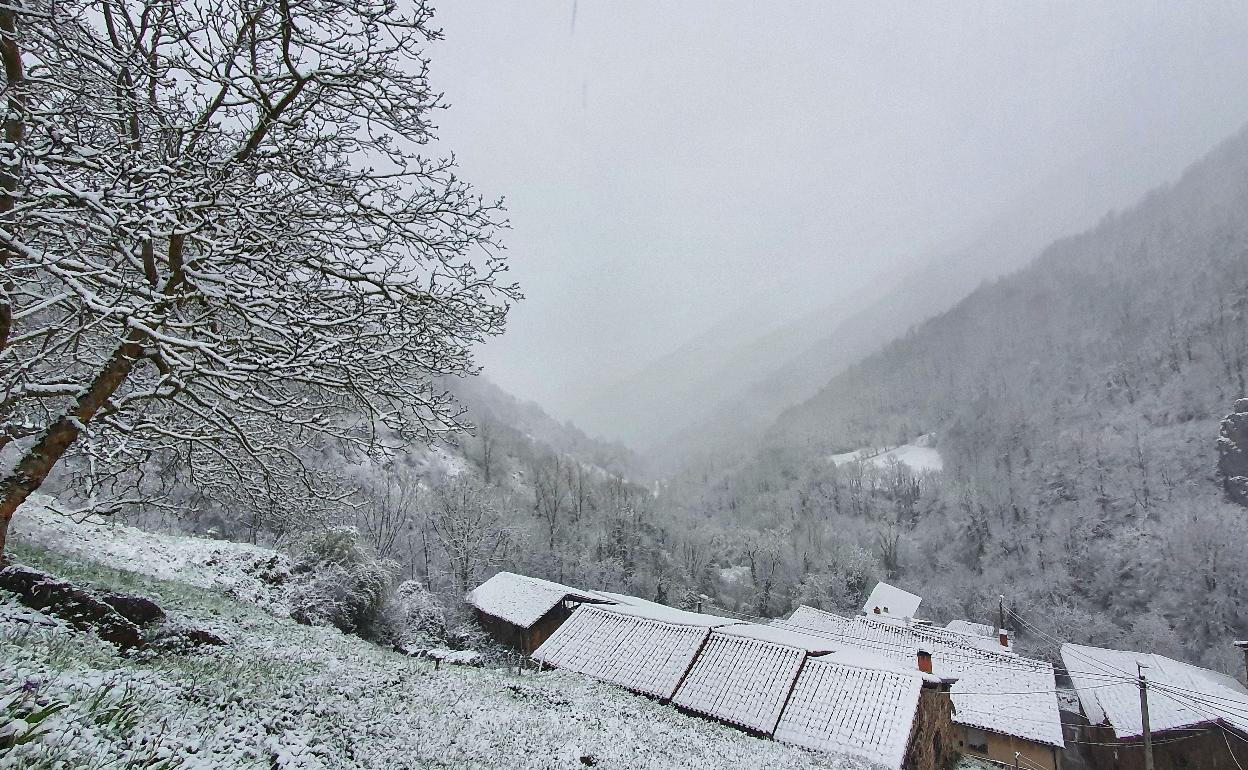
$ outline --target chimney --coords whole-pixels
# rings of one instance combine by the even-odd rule
[[[880,614],[880,610],[879,606],[875,606],[873,609],[874,614]]]
[[[1006,629],[1002,628],[999,631],[998,636],[999,642],[1002,647],[1009,648],[1009,642],[1008,633]]]
[[[1248,640],[1235,641],[1234,645],[1244,653],[1245,671],[1246,681],[1248,681]]]
[[[920,648],[917,651],[917,664],[920,671],[930,674],[933,672],[932,661],[932,656],[930,652]]]

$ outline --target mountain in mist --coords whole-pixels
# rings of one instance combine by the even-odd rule
[[[1109,210],[1126,205],[1182,167],[1185,152],[1177,142],[1170,148],[1124,148],[1097,158],[1085,158],[1034,186],[954,248],[919,262],[920,267],[875,290],[847,290],[813,311],[783,322],[772,311],[747,303],[734,315],[585,400],[573,412],[576,422],[591,433],[611,436],[640,451],[654,469],[668,469],[754,441],[788,408],[813,396],[829,379],[924,321],[952,307],[980,285],[1022,267],[1054,239],[1090,227]]]
[[[819,599],[824,582],[866,563],[903,584],[922,589],[933,614],[978,616],[1002,593],[1042,628],[1059,628],[1090,642],[1157,650],[1231,670],[1242,663],[1228,641],[1246,634],[1243,509],[1227,501],[1218,471],[1222,419],[1241,408],[1248,383],[1248,139],[1247,128],[1215,149],[1176,180],[1079,235],[1054,242],[1025,268],[978,288],[961,302],[835,376],[811,399],[785,411],[745,460],[721,459],[673,482],[673,492],[715,522],[748,523],[779,542],[768,602],[788,592]],[[933,433],[943,471],[917,475],[902,467],[833,463],[831,458],[860,448],[896,445]]]

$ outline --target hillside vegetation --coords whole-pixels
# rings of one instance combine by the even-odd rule
[[[928,597],[928,613],[989,618],[998,594],[1039,627],[1092,642],[1149,648],[1233,670],[1240,664],[1229,642],[1248,633],[1245,518],[1248,512],[1224,501],[1216,475],[1218,424],[1248,386],[1248,138],[1248,131],[1227,141],[1172,184],[1083,234],[1054,243],[1024,270],[993,283],[829,382],[814,398],[785,412],[746,463],[708,464],[686,473],[673,487],[683,504],[719,522],[756,526],[777,540],[764,566],[776,583],[758,609],[778,612],[799,598],[819,598],[811,578],[867,573],[888,575]],[[902,444],[924,433],[936,433],[945,472],[918,478],[906,469],[832,468],[827,457],[864,447]]]
[[[224,646],[177,652],[122,653],[97,637],[22,606],[0,590],[0,733],[18,744],[8,749],[0,740],[0,767],[22,769],[140,767],[165,769],[214,767],[282,769],[357,768],[698,768],[725,763],[741,767],[781,766],[817,770],[866,770],[858,760],[816,754],[759,739],[574,674],[449,666],[405,656],[327,627],[307,627],[261,609],[230,588],[263,549],[198,539],[149,536],[134,529],[62,524],[42,515],[29,517],[16,539],[19,559],[82,583],[154,597],[180,622],[210,629],[228,641]],[[272,612],[280,602],[281,587],[271,587],[263,604]],[[42,541],[74,543],[73,554],[38,546]],[[160,560],[169,551],[179,556],[172,568]],[[90,551],[99,554],[104,564],[82,556]],[[127,570],[106,566],[128,559]]]

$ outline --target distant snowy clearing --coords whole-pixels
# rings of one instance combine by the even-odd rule
[[[856,462],[866,463],[878,468],[885,469],[895,462],[906,466],[916,473],[943,471],[943,459],[934,444],[933,434],[925,434],[913,442],[895,447],[865,448],[850,452],[833,455],[829,458],[836,467]]]

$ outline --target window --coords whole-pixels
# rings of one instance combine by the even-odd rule
[[[969,751],[985,754],[988,752],[988,737],[986,731],[971,727],[966,727],[966,746]]]

